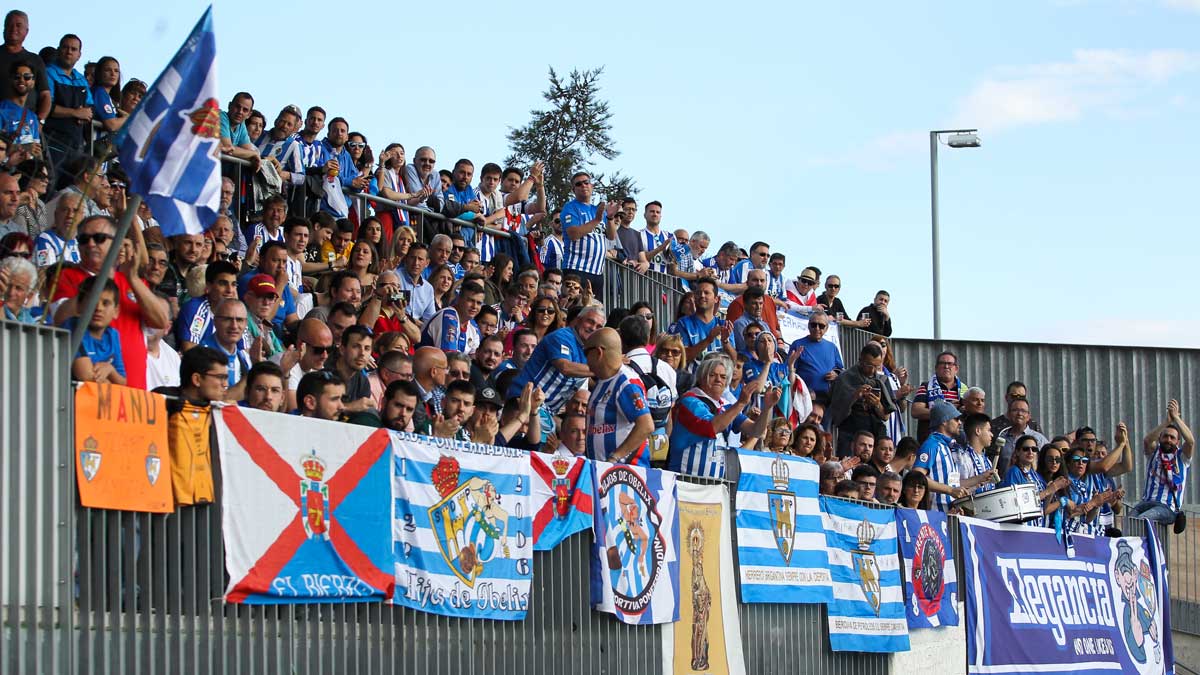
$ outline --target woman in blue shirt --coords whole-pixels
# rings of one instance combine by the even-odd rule
[[[101,123],[106,131],[111,133],[120,129],[128,117],[119,111],[114,101],[114,96],[119,99],[121,90],[120,81],[120,66],[118,61],[110,56],[104,56],[97,63],[92,89],[93,107],[93,119]]]

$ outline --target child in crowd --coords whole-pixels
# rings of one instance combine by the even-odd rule
[[[119,333],[110,325],[119,313],[118,288],[113,280],[107,279],[104,283],[96,309],[89,321],[88,327],[72,365],[73,378],[82,381],[93,381],[124,385],[126,381],[126,370],[122,355]],[[98,281],[96,276],[83,280],[79,287],[80,297],[86,297]],[[69,330],[73,330],[80,317],[71,317],[64,325]]]

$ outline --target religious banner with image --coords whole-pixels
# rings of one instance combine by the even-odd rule
[[[906,618],[910,629],[958,625],[958,588],[947,514],[937,511],[897,508],[895,512],[905,585]]]
[[[889,652],[909,651],[910,646],[905,614],[896,537],[896,521],[892,509],[872,508],[846,500],[822,496],[821,502],[826,524],[826,535],[834,598],[828,607],[828,626],[832,651]]]
[[[391,432],[394,449],[393,482],[396,591],[392,603],[423,611],[452,617],[521,620],[527,615],[533,566],[532,507],[530,462],[524,450]]]
[[[680,536],[680,600],[679,621],[662,626],[664,675],[742,675],[745,670],[736,597],[729,518],[729,494],[726,485],[700,485],[679,481],[677,487]]]
[[[222,496],[222,530],[229,581],[225,600],[250,604],[377,601],[391,596],[393,588],[393,552],[391,540],[390,439],[383,430],[228,405],[213,412],[220,456]]]
[[[741,472],[738,482],[736,521],[741,598],[744,603],[829,603],[833,598],[826,546],[826,535],[819,502],[819,467],[813,460],[784,454],[738,450]]]
[[[630,624],[672,623],[679,620],[679,531],[675,473],[630,465],[593,461],[595,475],[594,552],[591,562],[591,602],[597,610],[613,613],[622,622]]]
[[[88,382],[80,383],[75,395],[75,454],[77,482],[81,506],[95,508],[160,513],[170,513],[175,509],[171,483],[171,466],[168,448],[168,418],[164,399],[161,395],[126,386]]]
[[[1135,673],[1142,675],[1174,672],[1166,566],[1155,536],[1111,538],[1074,533],[1072,556],[1058,540],[1053,530],[1002,524],[965,517],[960,519],[964,569],[968,672],[993,675],[1028,672],[1068,674]]]

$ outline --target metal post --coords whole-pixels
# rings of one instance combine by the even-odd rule
[[[938,132],[930,131],[931,196],[932,267],[933,301],[933,337],[936,341],[941,339],[941,308],[939,231],[938,216],[938,184],[937,161]]]
[[[93,284],[79,309],[79,318],[72,333],[70,352],[73,356],[79,351],[83,335],[87,331],[90,318],[95,310],[104,287],[103,280],[109,278],[115,268],[123,240],[142,201],[141,195],[131,195],[126,209],[117,225],[116,235],[104,261],[101,269],[96,276],[101,281]]]

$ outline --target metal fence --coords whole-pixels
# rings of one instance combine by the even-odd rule
[[[643,301],[648,302],[655,316],[655,325],[660,332],[665,332],[668,326],[675,321],[675,310],[683,293],[680,289],[679,279],[667,274],[651,271],[642,274],[626,265],[610,260],[606,260],[604,271],[605,286],[602,300],[606,308],[629,308],[636,302]]]

